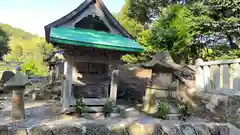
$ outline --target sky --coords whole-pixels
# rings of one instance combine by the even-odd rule
[[[0,6],[0,23],[6,23],[11,25],[14,27],[20,28],[28,32],[42,36],[44,36],[44,26],[58,19],[67,14],[79,6],[84,0],[2,0]],[[126,0],[103,0],[103,1],[109,10],[114,13],[119,12],[125,1]]]

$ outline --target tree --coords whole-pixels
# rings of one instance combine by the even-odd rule
[[[124,5],[119,13],[115,15],[116,20],[119,21],[120,24],[135,38],[136,38],[140,35],[138,34],[141,33],[144,29],[142,25],[137,21],[134,19],[129,17],[127,13],[128,13],[129,6],[128,1],[129,0],[126,0],[126,1],[125,5]]]
[[[2,56],[8,52],[9,50],[8,46],[7,45],[9,39],[5,31],[2,30],[0,26],[0,59],[2,59]]]
[[[126,4],[129,5],[128,12],[128,16],[135,19],[141,23],[143,25],[147,26],[147,27],[152,23],[153,23],[155,19],[156,19],[160,16],[161,10],[159,9],[163,9],[169,6],[176,4],[181,4],[185,5],[186,4],[190,4],[197,1],[204,1],[202,0],[126,0]]]
[[[45,42],[44,38],[39,37],[35,35],[33,35],[20,29],[11,27],[10,25],[4,24],[0,24],[0,29],[4,32],[4,37],[7,37],[7,41],[3,40],[4,41],[4,45],[9,49],[8,53],[4,55],[3,59],[6,61],[24,62],[25,63],[21,65],[22,72],[26,73],[26,70],[30,70],[30,74],[40,76],[49,74],[48,73],[48,69],[47,65],[43,61],[44,56],[49,53],[53,51],[54,49],[52,45]]]
[[[121,25],[128,31],[145,50],[145,51],[146,52],[135,55],[129,55],[129,54],[122,57],[123,60],[128,63],[133,64],[139,62],[147,61],[148,60],[152,58],[152,55],[157,51],[153,49],[152,46],[149,46],[148,41],[150,33],[150,31],[145,29],[143,25],[138,21],[133,18],[129,17],[128,14],[130,6],[129,0],[126,0],[126,2],[119,13],[115,15],[116,20],[118,20]]]
[[[167,50],[170,51],[175,61],[179,63],[181,59],[186,63],[194,63],[197,58],[201,58],[205,60],[226,59],[240,57],[239,44],[240,30],[240,2],[236,0],[176,0],[172,1],[166,0],[126,0],[124,8],[119,14],[124,13],[130,20],[132,19],[141,24],[145,28],[135,36],[138,42],[145,48],[145,52],[137,56],[127,55],[122,58],[131,63],[142,62],[151,59],[152,55],[157,51]],[[127,29],[131,26],[123,25]],[[131,29],[135,29],[132,24]]]
[[[195,46],[193,46],[193,37],[195,33],[193,30],[193,26],[195,25],[193,15],[187,7],[184,7],[178,4],[167,7],[162,13],[160,18],[155,21],[152,28],[151,40],[150,41],[152,46],[159,49],[164,51],[167,50],[171,53],[173,57],[176,61],[180,62],[180,60],[184,60],[184,62],[188,63],[189,61],[194,59],[197,51]]]
[[[9,43],[9,46],[11,50],[8,54],[4,56],[4,60],[9,61],[24,62],[24,63],[21,67],[23,72],[26,73],[26,70],[30,70],[30,74],[39,76],[46,75],[48,74],[48,70],[47,66],[43,61],[44,54],[48,53],[52,51],[53,51],[53,47],[49,44],[46,44],[44,40],[41,38],[37,37],[33,38],[30,40],[26,40],[22,38],[15,37],[11,37],[11,39]]]
[[[240,3],[236,0],[226,1],[228,0],[209,0],[204,3],[195,3],[189,8],[193,14],[196,22],[194,30],[197,34],[195,35],[194,44],[203,48],[202,52],[201,57],[206,60],[219,59],[233,58],[240,57],[238,49],[239,45],[240,23],[239,15],[240,9],[239,10]]]

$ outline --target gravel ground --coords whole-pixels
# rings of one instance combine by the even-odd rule
[[[40,102],[32,101],[25,101],[25,110],[26,118],[23,120],[19,121],[15,121],[11,120],[10,116],[11,114],[11,98],[7,98],[9,99],[2,100],[0,103],[6,107],[0,111],[0,125],[8,125],[9,127],[16,128],[25,128],[29,129],[33,127],[37,127],[43,125],[47,125],[52,126],[67,123],[78,124],[95,123],[99,123],[107,125],[113,125],[111,124],[122,122],[124,125],[124,123],[128,123],[137,119],[141,116],[143,116],[136,113],[136,110],[133,110],[132,115],[129,116],[129,118],[111,117],[105,119],[102,114],[84,114],[84,118],[80,118],[75,116],[71,116],[61,115],[61,106],[60,102],[56,101],[38,101]]]

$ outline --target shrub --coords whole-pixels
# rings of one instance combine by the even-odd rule
[[[184,121],[188,119],[186,118],[189,118],[191,115],[190,110],[190,106],[187,104],[183,104],[179,106],[180,119],[179,117],[179,119]]]
[[[76,111],[80,117],[81,115],[82,117],[83,109],[85,106],[85,104],[84,104],[82,96],[81,96],[77,98],[76,103]]]
[[[158,101],[157,111],[155,115],[157,115],[155,116],[161,119],[166,119],[168,114],[168,103],[166,102]]]
[[[110,115],[113,111],[113,104],[112,100],[108,99],[105,103],[103,108],[103,112],[105,117],[109,117]]]

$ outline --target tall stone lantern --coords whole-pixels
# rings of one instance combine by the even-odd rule
[[[24,100],[24,94],[25,86],[30,83],[27,76],[25,76],[22,72],[18,71],[17,70],[15,75],[16,76],[14,76],[6,82],[4,83],[4,87],[7,89],[12,91],[13,92],[12,99],[12,110],[11,115],[12,119],[16,120],[20,120],[25,118]]]

